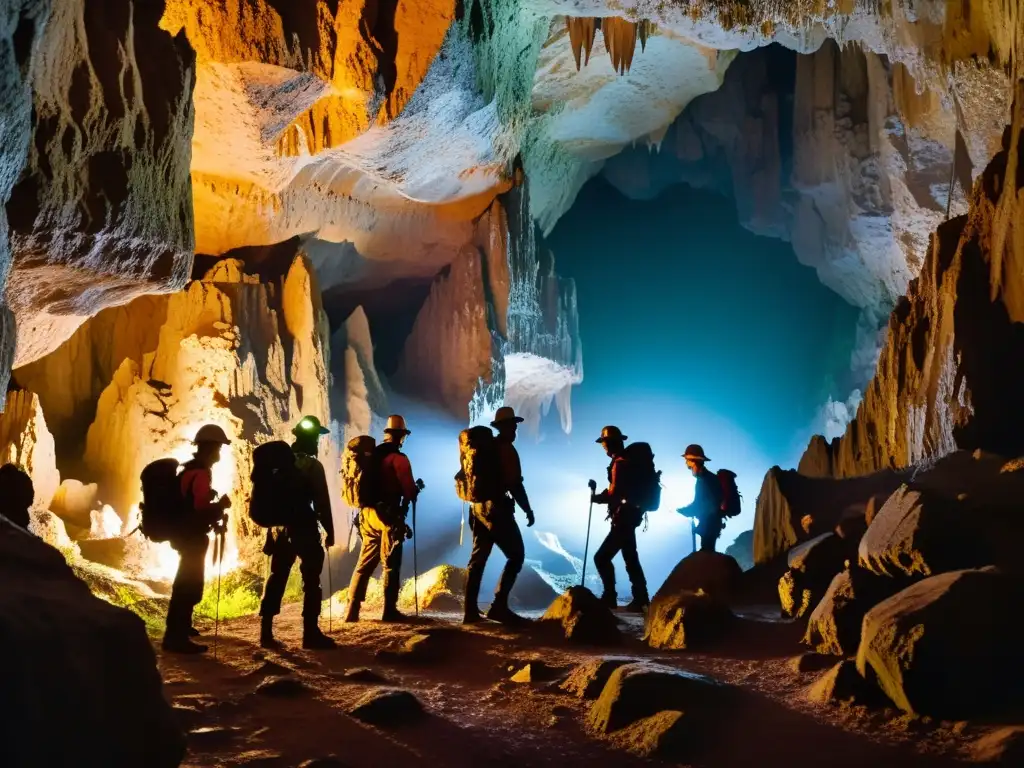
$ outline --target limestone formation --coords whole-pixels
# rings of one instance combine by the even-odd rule
[[[792,548],[788,554],[788,569],[779,582],[779,596],[783,614],[795,618],[804,617],[816,606],[827,590],[834,576],[843,568],[845,563],[855,553],[852,547],[834,533],[826,533]]]
[[[92,594],[88,585],[75,576],[62,554],[37,538],[0,519],[0,578],[5,586],[0,592],[0,635],[3,639],[5,664],[3,694],[4,728],[7,735],[0,744],[0,763],[7,766],[72,765],[87,761],[117,768],[146,765],[156,768],[176,768],[185,754],[185,740],[164,696],[156,659],[141,618]],[[55,724],[59,724],[59,738],[45,736],[54,733]]]
[[[540,620],[545,624],[558,627],[564,635],[565,639],[571,642],[589,645],[613,645],[621,642],[621,634],[618,628],[616,619],[609,609],[585,586],[572,587],[554,601],[548,608]]]
[[[7,394],[6,405],[0,413],[0,466],[13,462],[32,477],[35,495],[33,510],[39,512],[47,510],[61,482],[56,463],[54,438],[48,428],[38,397],[30,391],[19,390]]]
[[[141,2],[109,3],[104,0],[15,1],[0,12],[0,39],[9,40],[2,65],[5,109],[14,119],[1,130],[3,165],[0,200],[6,203],[6,217],[0,224],[2,276],[8,304],[17,317],[16,365],[31,362],[58,347],[82,321],[104,307],[124,303],[141,294],[181,288],[190,272],[194,241],[189,167],[195,75],[195,55],[184,36],[173,36],[159,27],[160,6]]]
[[[821,599],[814,605],[807,622],[807,628],[802,642],[814,649],[817,653],[841,656],[851,656],[855,654],[860,643],[863,618],[874,606],[908,586],[908,579],[879,576],[859,567],[856,563],[851,563],[849,567],[835,575]]]
[[[660,649],[684,650],[704,647],[720,639],[733,623],[734,616],[725,604],[702,590],[692,591],[683,590],[666,593],[659,590],[648,610],[645,623],[644,638],[650,647]]]
[[[374,349],[366,313],[358,306],[331,337],[331,365],[334,385],[330,390],[332,412],[346,426],[342,442],[347,444],[348,440],[359,435],[379,433],[388,412],[387,399],[374,362]]]
[[[863,636],[857,656],[857,670],[863,675],[873,671],[882,689],[899,708],[907,712],[956,719],[1000,712],[1020,705],[1024,683],[1024,665],[1019,654],[1016,609],[1024,595],[1020,580],[991,567],[978,570],[955,571],[925,579],[877,605],[864,618]]]

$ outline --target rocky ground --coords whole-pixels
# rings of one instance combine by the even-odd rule
[[[730,706],[701,721],[699,734],[690,731],[683,764],[721,768],[732,766],[946,766],[995,754],[1005,758],[1015,732],[996,725],[933,722],[889,710],[811,703],[807,692],[823,672],[800,672],[794,659],[803,625],[771,619],[770,609],[739,610],[740,624],[713,653],[657,652],[642,644],[640,618],[625,619],[623,643],[617,648],[572,647],[540,624],[514,631],[492,623],[464,629],[453,614],[430,614],[405,624],[386,625],[372,620],[345,626],[335,619],[331,630],[340,648],[326,652],[303,652],[298,606],[288,606],[278,621],[278,635],[288,650],[266,653],[257,646],[258,618],[247,617],[221,624],[216,657],[158,656],[166,693],[189,733],[186,766],[368,766],[569,766],[666,764],[625,751],[627,736],[598,736],[588,724],[592,702],[562,689],[561,682],[581,663],[612,655],[707,675],[731,686]],[[385,693],[389,688],[409,692],[413,697]],[[516,675],[533,661],[528,673]]]

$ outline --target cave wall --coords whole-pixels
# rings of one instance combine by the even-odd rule
[[[812,441],[805,464],[829,469],[834,477],[849,477],[938,457],[959,449],[981,449],[1008,456],[1024,454],[1024,419],[1019,404],[1024,378],[1020,362],[1024,355],[1024,98],[1024,80],[1018,85],[1012,125],[1006,129],[1003,147],[976,182],[968,213],[939,226],[920,274],[893,311],[875,376],[844,436],[827,443],[820,439]]]
[[[21,389],[7,393],[5,408],[0,415],[0,466],[10,463],[17,465],[32,478],[35,496],[33,511],[47,510],[60,483],[60,475],[57,469],[54,437],[48,428],[39,399],[35,394]]]

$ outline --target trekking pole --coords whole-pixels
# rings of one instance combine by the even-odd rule
[[[329,626],[329,634],[332,630],[333,619],[332,612],[333,593],[332,576],[330,554],[330,547],[325,547],[326,556],[328,571],[329,593],[328,600]]]
[[[585,579],[589,546],[589,538],[591,525],[593,504],[593,496],[596,491],[596,481],[590,480],[588,484],[591,494],[590,503],[588,513],[588,521],[581,579],[580,587],[585,586]]]
[[[418,619],[419,615],[418,594],[418,572],[417,551],[416,518],[417,500],[415,496],[412,500],[412,517],[413,539],[414,567],[414,596],[415,614]],[[423,490],[425,485],[421,479],[417,479],[416,485],[419,490]]]
[[[225,531],[222,529],[215,534],[214,549],[214,558],[217,564],[217,592],[215,612],[215,628],[214,651],[214,659],[217,659],[219,640],[219,604],[221,593],[222,558],[226,535]]]
[[[693,524],[697,521],[691,518],[691,524],[692,546],[692,552],[697,552],[696,535],[696,526]]]

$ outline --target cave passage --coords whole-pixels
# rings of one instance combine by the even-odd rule
[[[687,443],[701,442],[716,468],[727,467],[737,472],[745,502],[743,514],[728,523],[719,548],[752,525],[755,501],[765,470],[773,464],[791,465],[803,450],[821,405],[831,396],[845,398],[841,383],[848,369],[858,311],[822,285],[812,269],[800,265],[787,242],[755,236],[739,226],[732,201],[715,193],[675,184],[651,200],[630,200],[599,176],[585,186],[574,205],[547,240],[561,273],[576,279],[585,365],[584,381],[573,392],[574,425],[571,438],[562,438],[552,426],[537,452],[526,451],[528,462],[550,455],[550,447],[571,439],[573,465],[602,481],[606,458],[593,441],[604,424],[617,424],[633,439],[652,443],[666,494],[654,525],[668,525],[670,537],[685,535],[671,509],[690,500],[693,484],[679,456]],[[665,561],[649,568],[652,583],[678,559],[678,541],[669,544],[657,536],[641,541],[641,554],[665,546]]]

